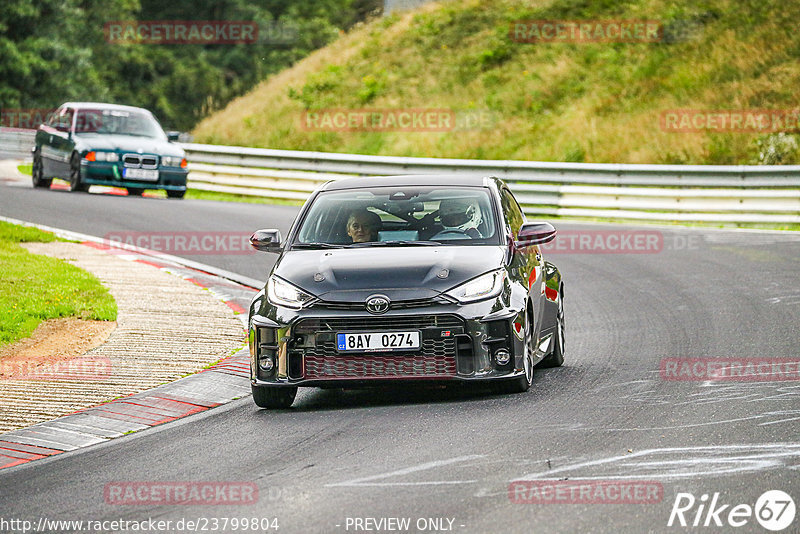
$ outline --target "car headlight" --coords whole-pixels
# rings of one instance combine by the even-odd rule
[[[456,299],[461,303],[467,303],[494,297],[501,293],[506,275],[506,271],[501,269],[484,274],[472,279],[446,292],[446,294]]]
[[[94,162],[95,161],[111,162],[115,162],[119,160],[119,156],[117,152],[94,151],[89,151],[84,157],[85,160]]]
[[[110,162],[115,162],[119,160],[119,155],[115,152],[91,151],[86,153],[82,158],[86,161],[93,162],[97,161]]]
[[[161,156],[161,162],[162,166],[174,167],[178,167],[185,168],[187,164],[186,159],[178,156]]]
[[[274,275],[269,278],[267,285],[267,293],[269,301],[273,304],[299,310],[306,303],[315,297]]]

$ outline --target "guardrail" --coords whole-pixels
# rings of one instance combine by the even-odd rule
[[[280,199],[304,200],[320,183],[349,176],[366,175],[431,174],[493,175],[504,179],[511,187],[527,214],[534,216],[567,216],[660,221],[776,223],[800,223],[800,166],[740,166],[599,164],[397,157],[263,149],[184,143],[191,169],[190,182],[191,188]]]
[[[509,183],[527,215],[688,222],[800,223],[800,166],[742,166],[599,164],[374,156],[180,143],[186,151],[190,164],[189,187],[195,189],[278,199],[304,201],[316,187],[326,181],[362,175],[429,174],[495,175]],[[34,133],[29,130],[0,129],[0,154],[18,153],[20,157],[29,157]]]
[[[34,144],[35,130],[12,128],[6,128],[2,127],[0,130],[0,157],[9,157],[25,159],[31,157],[31,149]]]

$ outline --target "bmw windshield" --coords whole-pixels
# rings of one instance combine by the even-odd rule
[[[317,196],[304,218],[292,244],[293,249],[386,246],[461,245],[501,245],[494,208],[487,190],[482,188],[435,188],[427,187],[397,188],[377,187],[379,188],[324,192]]]
[[[75,134],[107,134],[140,136],[162,140],[166,140],[166,136],[160,126],[152,116],[141,111],[118,109],[80,109],[77,114],[75,128]]]

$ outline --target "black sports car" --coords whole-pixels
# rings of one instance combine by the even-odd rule
[[[528,222],[506,183],[496,178],[437,176],[395,176],[344,179],[324,184],[306,202],[284,242],[278,230],[259,230],[250,238],[253,248],[280,254],[264,289],[253,299],[249,313],[249,343],[251,358],[251,380],[254,402],[261,407],[288,407],[294,402],[298,386],[338,387],[372,385],[391,380],[461,382],[491,381],[507,392],[525,392],[531,385],[534,366],[560,366],[564,358],[564,285],[558,268],[543,259],[537,245],[554,239],[556,230],[547,222]]]
[[[170,198],[182,198],[187,188],[187,163],[183,149],[170,141],[177,140],[177,131],[167,135],[149,111],[141,108],[109,104],[72,102],[64,104],[37,130],[33,158],[32,178],[34,187],[49,188],[53,178],[68,179],[71,191],[87,191],[91,184],[124,187],[130,195],[141,195],[145,189],[164,189]]]

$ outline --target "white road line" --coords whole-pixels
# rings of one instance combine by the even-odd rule
[[[587,480],[644,479],[674,480],[756,471],[785,466],[789,463],[783,459],[800,458],[800,443],[776,443],[774,444],[742,445],[730,445],[649,449],[627,454],[563,466],[538,473],[533,473],[511,480],[548,480],[554,478],[555,474],[570,472],[572,478]],[[606,475],[587,474],[586,476],[580,474],[580,470],[603,466],[613,466],[615,463],[617,471],[624,474],[611,473]],[[641,458],[650,455],[662,456],[676,452],[679,458],[672,460],[657,457],[649,461]],[[664,472],[653,471],[652,467],[664,467]],[[683,466],[683,470],[673,470],[675,466]]]
[[[396,482],[374,483],[372,481],[414,473],[476,459],[484,458],[484,455],[467,455],[444,460],[429,462],[389,472],[332,484],[326,484],[325,487],[362,486],[397,486],[451,484],[463,484],[477,482],[474,480],[458,481],[439,481],[417,482]]]

